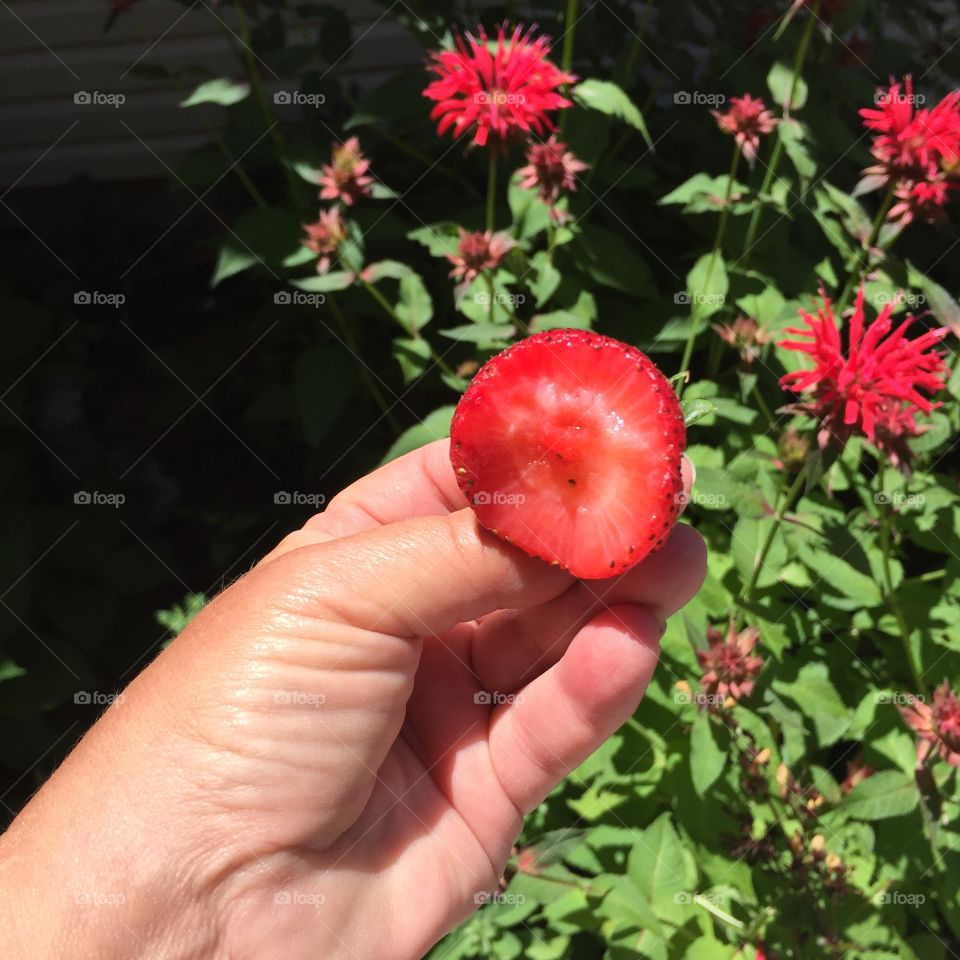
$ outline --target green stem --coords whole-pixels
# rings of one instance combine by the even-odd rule
[[[399,433],[402,427],[392,412],[392,408],[384,396],[366,364],[359,363],[360,374],[371,394],[394,432]],[[357,357],[361,356],[360,349],[347,320],[334,297],[330,297],[327,301],[348,347]]]
[[[736,630],[742,627],[745,614],[744,608],[752,598],[771,547],[787,512],[789,511],[799,497],[804,487],[806,476],[805,471],[801,468],[788,491],[781,499],[772,519],[770,527],[758,553],[750,579],[744,588],[739,601],[739,608],[736,619]]]
[[[786,105],[783,110],[783,119],[787,120],[792,106],[814,27],[818,19],[820,0],[816,0],[806,25],[795,55],[793,66],[791,84]],[[763,210],[759,200],[751,214],[741,259],[744,268],[748,266]],[[765,196],[772,187],[778,166],[784,151],[782,138],[777,134],[770,162],[767,167],[761,187],[760,193]]]
[[[910,630],[897,598],[892,576],[892,535],[894,511],[883,490],[883,467],[879,465],[877,476],[877,500],[880,516],[880,537],[884,582],[884,598],[897,623],[904,654],[910,671],[915,690],[923,695],[927,695],[927,688],[923,678],[923,671],[914,654],[910,638]]]
[[[724,240],[729,211],[731,193],[740,158],[741,151],[738,143],[735,147],[731,164],[721,213],[703,287],[708,291],[716,262]],[[699,305],[695,299],[691,306],[690,331],[687,338],[680,366],[680,371],[688,374],[695,342],[700,331],[700,314]],[[677,396],[682,398],[686,377],[677,382]],[[696,291],[689,291],[696,297]]]
[[[754,383],[752,393],[762,414],[765,418],[772,429],[777,428],[778,423],[769,408],[760,391],[757,383]]]
[[[222,27],[227,34],[235,53],[245,62],[248,77],[258,103],[270,136],[281,155],[286,152],[286,143],[269,105],[252,50],[248,22],[240,0],[234,0],[234,6],[237,14],[243,51],[239,52],[227,27],[221,22]],[[306,185],[296,177],[285,163],[281,164],[290,191],[291,197],[297,207],[302,207],[303,189]]]
[[[493,231],[495,227],[495,215],[497,180],[497,159],[495,148],[489,146],[488,151],[488,176],[486,202],[486,230]]]
[[[836,312],[840,317],[848,305],[852,293],[861,283],[864,270],[869,266],[870,250],[875,244],[894,198],[896,183],[891,181],[884,198],[873,221],[870,233],[862,249],[858,251],[854,268],[850,275],[838,301]]]
[[[562,70],[566,73],[570,72],[573,59],[574,46],[579,0],[567,0],[564,18],[564,35],[561,65]],[[564,110],[560,118],[560,127],[561,135],[565,130],[568,111]]]

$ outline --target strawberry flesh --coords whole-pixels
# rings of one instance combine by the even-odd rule
[[[532,555],[561,566],[580,578],[603,578],[624,572],[661,545],[678,516],[681,490],[681,456],[685,443],[683,416],[675,394],[656,366],[639,350],[614,339],[579,330],[553,330],[527,338],[491,359],[477,374],[455,410],[451,428],[451,458],[458,482],[482,525]]]

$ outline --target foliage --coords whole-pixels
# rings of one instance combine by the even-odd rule
[[[330,5],[246,4],[235,11],[236,30],[256,55],[241,57],[242,78],[179,76],[184,109],[224,107],[225,131],[176,171],[184,190],[228,189],[233,216],[209,265],[210,296],[242,307],[253,328],[278,321],[291,331],[257,371],[247,422],[258,436],[281,430],[324,476],[340,455],[355,472],[444,434],[457,398],[483,359],[529,332],[564,326],[593,328],[639,345],[680,382],[697,480],[686,514],[710,547],[709,573],[701,594],[667,626],[660,669],[634,718],[530,816],[500,891],[435,949],[436,958],[685,957],[704,960],[744,957],[946,958],[960,952],[960,793],[953,767],[933,751],[918,768],[916,734],[903,719],[960,665],[960,512],[956,492],[959,377],[953,372],[923,432],[909,441],[911,472],[900,470],[862,435],[818,450],[812,418],[792,406],[778,379],[805,361],[778,343],[821,286],[845,307],[862,278],[870,316],[890,304],[897,323],[912,309],[925,327],[960,324],[949,258],[957,227],[885,220],[892,196],[853,196],[862,168],[871,162],[857,110],[873,103],[875,87],[910,71],[933,100],[954,85],[930,51],[943,26],[939,3],[899,6],[858,0],[802,5],[603,3],[581,12],[574,2],[511,10],[561,40],[563,65],[578,74],[559,137],[588,166],[553,204],[522,182],[523,150],[487,151],[437,138],[422,91],[429,79],[422,67],[402,71],[371,91],[334,79],[353,41],[348,20]],[[323,246],[305,247],[302,226],[317,221],[319,185],[333,149],[357,135],[374,184],[339,210],[345,229],[318,273]],[[0,680],[20,725],[63,703],[76,683],[32,678],[13,650],[0,660]],[[765,99],[778,123],[759,135],[757,161],[709,115],[743,90]],[[760,666],[736,693],[710,682],[707,661],[728,634],[754,630]],[[462,15],[444,0],[420,0],[392,11],[427,51],[448,45]],[[460,249],[458,229],[501,232],[510,244],[478,273],[449,276]],[[193,592],[157,619],[176,633],[204,600]],[[232,518],[211,507],[211,530],[267,526],[263,510]],[[120,553],[111,546],[101,559],[127,590]],[[506,11],[497,7],[484,17],[491,37]],[[53,640],[58,654],[78,664],[67,641]],[[86,662],[83,679],[113,672]],[[8,766],[26,765],[9,747]],[[903,18],[898,40],[886,26]],[[171,584],[166,605],[184,594]]]

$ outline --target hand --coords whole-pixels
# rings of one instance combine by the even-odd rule
[[[494,889],[526,814],[633,713],[655,667],[663,621],[697,592],[705,572],[705,547],[694,530],[679,524],[664,547],[621,578],[584,583],[501,542],[481,528],[462,500],[442,440],[400,459],[357,482],[212,602],[110,707],[0,841],[0,887],[5,893],[0,935],[10,957],[304,958],[417,958],[474,908],[478,893]]]

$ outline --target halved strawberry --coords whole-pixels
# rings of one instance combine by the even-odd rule
[[[451,458],[459,484],[483,526],[532,555],[562,566],[580,578],[603,578],[624,572],[662,544],[677,517],[681,491],[681,456],[686,440],[681,407],[667,380],[641,351],[614,339],[579,330],[554,330],[529,337],[491,359],[477,374],[457,406],[451,426]]]

